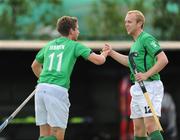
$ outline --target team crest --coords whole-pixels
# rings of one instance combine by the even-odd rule
[[[158,47],[158,46],[157,42],[153,41],[149,44],[154,48]]]

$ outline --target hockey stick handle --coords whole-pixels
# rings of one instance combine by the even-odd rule
[[[34,95],[35,93],[35,89],[21,104],[7,119],[0,125],[0,134],[4,129],[11,121],[17,114],[27,103]]]
[[[13,119],[17,114],[27,103],[34,95],[35,94],[35,90],[21,103],[21,105],[8,117]]]

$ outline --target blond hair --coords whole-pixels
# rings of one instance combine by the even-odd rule
[[[131,10],[130,12],[129,10],[127,14],[132,14],[132,13],[136,14],[136,18],[137,22],[142,22],[142,24],[141,28],[143,28],[145,23],[145,18],[142,12],[138,10]]]

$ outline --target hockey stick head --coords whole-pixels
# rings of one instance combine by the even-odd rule
[[[133,52],[129,54],[129,60],[130,64],[133,69],[134,74],[138,73],[137,72],[136,64],[134,60],[135,59],[133,58],[138,56],[138,53],[137,52]],[[144,94],[145,93],[147,92],[147,91],[144,85],[143,81],[138,81],[139,84]]]
[[[136,73],[137,72],[136,67],[136,65],[134,61],[134,57],[137,57],[138,55],[138,53],[137,52],[133,52],[129,54],[129,61],[133,69],[134,73]]]

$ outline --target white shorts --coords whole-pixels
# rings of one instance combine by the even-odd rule
[[[48,124],[52,127],[59,127],[63,129],[66,129],[69,115],[69,110],[70,104],[68,95],[68,91],[66,88],[59,86],[51,84],[42,83],[37,85],[35,97],[35,109],[36,121],[36,125],[41,125]]]
[[[152,116],[152,114],[146,100],[140,87],[138,83],[136,81],[135,85],[131,86],[130,91],[132,97],[131,104],[131,114],[130,118],[134,119],[136,118],[147,117]],[[157,116],[161,117],[161,105],[164,93],[164,88],[162,82],[159,80],[155,80],[157,81],[144,81],[145,86],[149,96],[152,102],[154,108],[156,112]]]

